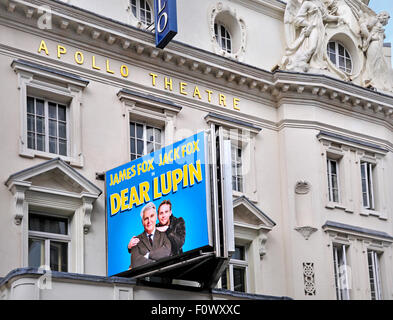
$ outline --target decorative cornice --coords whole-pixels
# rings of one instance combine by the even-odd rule
[[[206,122],[208,123],[212,122],[213,123],[218,123],[229,126],[230,127],[241,128],[249,131],[255,134],[257,134],[263,129],[261,128],[256,126],[246,121],[239,120],[233,117],[228,117],[228,116],[210,112],[205,117]]]
[[[38,35],[52,35],[64,38],[64,34],[68,32],[70,41],[77,42],[96,47],[107,48],[108,52],[116,53],[123,51],[125,59],[137,59],[161,69],[165,66],[167,72],[182,72],[224,86],[235,88],[242,95],[254,100],[261,97],[279,106],[282,100],[288,98],[302,101],[306,98],[318,101],[323,101],[337,107],[373,118],[377,118],[393,124],[393,96],[373,91],[347,82],[323,75],[298,73],[281,71],[270,72],[211,53],[173,40],[165,50],[159,50],[154,47],[154,35],[150,32],[144,31],[79,8],[58,1],[40,0],[17,1],[0,0],[0,23],[7,24],[21,25],[32,30]],[[39,7],[45,5],[50,5],[52,12],[52,30],[41,30],[36,27],[37,11]],[[270,4],[284,10],[285,4],[275,0],[255,1],[259,5],[266,5]]]
[[[136,103],[140,103],[152,107],[167,110],[175,113],[179,113],[182,109],[182,107],[176,104],[169,100],[158,97],[151,94],[145,94],[131,90],[127,89],[121,89],[117,95],[120,101],[131,101]]]
[[[68,84],[72,84],[84,88],[89,84],[89,81],[82,78],[76,75],[69,73],[61,71],[45,66],[28,61],[21,59],[17,59],[12,62],[11,66],[16,73],[22,71],[51,78],[58,81],[62,80]]]
[[[237,2],[243,6],[257,12],[259,12],[266,15],[276,19],[283,20],[284,12],[286,5],[283,1],[277,0],[234,0],[232,1]]]
[[[377,240],[381,240],[389,243],[389,244],[393,243],[393,237],[385,232],[374,230],[356,226],[330,221],[326,221],[322,228],[325,231],[329,233],[334,232],[349,234],[355,236],[359,238],[364,238]]]
[[[371,143],[359,140],[358,138],[352,138],[345,136],[325,131],[320,131],[316,137],[320,140],[324,140],[331,141],[342,144],[358,148],[366,149],[368,151],[378,153],[384,155],[388,152],[390,151],[378,145]]]

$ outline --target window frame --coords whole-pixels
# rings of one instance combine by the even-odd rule
[[[224,126],[222,126],[224,140],[231,140],[231,163],[232,171],[231,169],[232,177],[232,192],[236,195],[240,196],[246,193],[245,187],[246,185],[245,180],[244,165],[244,151],[247,145],[251,142],[244,139],[243,129]],[[233,170],[237,163],[234,165],[232,154],[233,150],[241,151],[241,165],[240,169],[235,172]],[[235,184],[238,188],[238,174],[240,170],[241,188],[237,189],[237,188],[233,189],[234,183],[234,177],[236,180]]]
[[[18,86],[20,90],[20,126],[19,155],[28,158],[33,158],[37,157],[47,159],[60,158],[73,166],[81,168],[84,166],[84,157],[82,147],[81,116],[82,92],[90,82],[72,74],[66,73],[23,60],[14,60],[11,65],[17,75]],[[45,152],[28,148],[27,135],[27,96],[37,97],[44,100],[50,100],[67,106],[68,118],[67,139],[67,156]]]
[[[368,273],[369,277],[370,290],[371,300],[381,300],[383,299],[382,295],[383,289],[382,290],[381,273],[381,269],[380,265],[382,253],[372,249],[368,249],[367,252]],[[373,299],[372,281],[373,281],[375,298]],[[370,275],[370,271],[373,273],[373,277],[371,279]],[[370,262],[370,258],[369,254],[371,254],[371,261],[372,265],[370,266]],[[372,269],[371,271],[370,269],[371,266]]]
[[[123,141],[127,141],[127,148],[123,148],[124,152],[122,155],[124,162],[129,162],[131,153],[130,138],[130,122],[136,122],[145,123],[153,127],[161,128],[162,147],[173,144],[175,137],[175,131],[177,114],[182,110],[182,107],[171,103],[165,100],[157,98],[151,95],[146,95],[126,89],[123,89],[118,92],[117,96],[122,104],[122,111],[125,116],[126,121],[124,122],[123,135]]]
[[[341,71],[347,74],[352,74],[354,69],[352,56],[348,50],[341,42],[332,40],[334,41],[329,41],[327,47],[327,54],[330,61],[333,65]],[[330,43],[334,43],[335,45],[334,56],[335,54],[335,62],[333,62],[330,56],[331,52],[330,51]],[[340,67],[340,63],[339,58],[341,57],[345,58],[344,59],[345,67]],[[351,70],[347,72],[347,66],[346,68],[347,61],[348,59],[351,65]],[[339,46],[343,47],[344,52],[344,56],[339,53]],[[347,53],[348,57],[346,55]]]
[[[37,215],[42,217],[46,217],[62,219],[67,219],[67,235],[65,235],[40,231],[36,231],[30,230],[30,227],[28,227],[28,242],[31,239],[40,240],[44,240],[44,266],[51,266],[50,255],[50,246],[51,242],[63,243],[67,244],[67,270],[61,272],[69,272],[70,268],[70,264],[71,252],[70,253],[72,239],[70,218],[54,214],[50,214],[36,210],[29,210],[29,216],[28,218],[30,221],[31,215]],[[59,271],[57,270],[50,270],[53,271]]]
[[[229,30],[226,25],[220,22],[216,21],[214,24],[214,34],[218,45],[224,53],[231,54],[233,53],[233,38],[230,31]],[[223,46],[223,41],[225,42],[225,46]],[[222,33],[223,29],[224,31],[224,36]],[[229,44],[229,49],[228,46],[228,42]]]
[[[226,286],[227,290],[229,290],[239,292],[244,292],[235,290],[234,273],[234,268],[244,269],[244,289],[245,287],[244,293],[247,293],[249,290],[249,273],[248,252],[248,248],[246,245],[242,245],[236,244],[235,247],[242,247],[244,250],[244,260],[230,258],[228,265],[224,272],[226,275]],[[223,279],[221,276],[221,288],[223,288]]]
[[[373,178],[374,172],[375,164],[365,161],[360,161],[361,179],[362,200],[362,204],[365,209],[372,210],[376,210],[375,203],[375,193],[374,176]],[[365,180],[366,191],[365,189],[364,191],[363,184],[363,180]],[[366,199],[364,198],[364,194],[366,194]],[[365,174],[364,178],[363,176],[363,171]]]
[[[340,172],[339,159],[334,159],[328,156],[327,159],[327,170],[328,190],[328,198],[329,202],[336,203],[341,203],[340,184]],[[338,187],[334,188],[333,183],[333,174],[331,171],[331,163],[335,163],[336,171],[335,175],[336,175],[337,182],[337,186]],[[337,189],[337,199],[334,198],[334,190]]]
[[[236,192],[243,193],[244,191],[244,184],[243,163],[243,148],[238,146],[233,143],[231,143],[231,155],[232,157],[233,153],[234,149],[235,151],[235,159],[231,158],[232,172],[232,190]],[[240,161],[237,159],[239,158],[238,153],[240,150]],[[238,168],[239,163],[240,164],[240,168],[238,170]],[[235,172],[233,172],[233,171],[235,167]],[[234,182],[235,184],[235,189],[234,186]]]
[[[49,99],[37,96],[38,95],[29,95],[29,93],[25,99],[33,98],[35,102],[36,107],[36,100],[44,100],[44,119],[45,127],[44,131],[45,141],[45,150],[43,151],[37,149],[37,144],[35,149],[27,147],[30,150],[34,150],[38,154],[42,153],[41,155],[51,154],[55,155],[69,158],[70,150],[70,124],[69,120],[70,116],[69,105],[65,103],[55,101],[54,99]],[[56,126],[57,132],[56,143],[57,153],[50,152],[50,147],[49,143],[50,137],[49,130],[50,132],[49,126],[49,122],[52,118],[49,117],[49,103],[57,104],[56,105],[57,114],[58,112],[59,105],[66,107],[66,145],[67,151],[65,155],[59,154],[59,141],[65,139],[60,138],[58,133],[59,131],[59,127],[58,125],[59,119],[56,119],[57,124]],[[26,137],[26,141],[28,141],[28,134],[29,132],[27,124]],[[28,121],[29,112],[26,108],[26,120]],[[37,135],[37,130],[34,131],[35,135]]]
[[[155,129],[160,130],[161,140],[160,144],[160,148],[156,150],[154,146],[158,143],[155,141],[153,142],[154,150],[151,152],[154,152],[162,148],[163,148],[164,143],[165,139],[164,138],[165,132],[164,128],[160,127],[159,126],[150,124],[148,121],[143,121],[133,120],[131,117],[129,123],[131,127],[132,122],[136,125],[139,125],[138,124],[143,126],[143,152],[144,154],[139,157],[138,158],[137,145],[135,147],[135,153],[131,152],[131,139],[135,139],[135,143],[139,140],[135,134],[135,137],[131,137],[131,131],[130,134],[130,138],[129,136],[130,144],[129,142],[130,154],[129,152],[131,161],[135,160],[148,154],[147,151],[147,127],[149,127]],[[133,154],[135,154],[136,158],[134,160],[132,157]]]
[[[349,284],[349,276],[347,267],[348,263],[347,257],[348,255],[347,251],[349,250],[349,244],[335,243],[333,245],[333,258],[334,272],[335,286],[336,296],[337,300],[350,300],[350,296],[349,287],[341,288],[341,282],[339,278],[339,271],[340,267],[344,265],[344,270],[345,274],[344,275],[345,279],[344,280],[346,284]],[[340,248],[342,251],[341,261],[344,263],[341,265],[339,264],[339,260],[338,251]]]
[[[233,143],[237,146],[241,143],[242,153],[242,160],[243,188],[243,192],[232,190],[233,197],[239,197],[244,196],[254,202],[258,202],[257,177],[255,150],[256,137],[262,130],[262,129],[247,123],[235,123],[231,121],[233,119],[228,119],[214,113],[210,113],[204,117],[207,124],[212,132],[216,132],[217,127],[225,131],[226,129],[230,134],[232,130],[239,130],[236,135],[224,135],[224,139],[229,137],[232,143]]]
[[[154,3],[148,0],[135,0],[135,5],[131,2],[134,0],[127,0],[128,4],[128,8],[130,13],[131,18],[135,21],[138,27],[146,26],[147,28],[154,24]],[[147,13],[150,12],[150,22],[147,21]],[[145,5],[145,8],[141,8],[141,1],[144,1]],[[144,12],[145,20],[142,20],[142,9]],[[147,10],[146,5],[146,3],[149,7],[150,11]],[[134,13],[134,9],[135,7],[135,11]]]

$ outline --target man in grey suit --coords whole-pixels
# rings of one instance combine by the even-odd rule
[[[128,245],[128,250],[131,254],[131,264],[130,268],[135,268],[150,263],[154,262],[162,258],[170,256],[171,252],[171,244],[165,232],[161,232],[156,229],[157,213],[155,204],[150,201],[141,211],[142,223],[144,227],[144,232],[137,236],[131,239]]]

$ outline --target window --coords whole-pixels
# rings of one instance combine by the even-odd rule
[[[65,105],[41,99],[28,96],[27,99],[27,136],[28,148],[30,149],[67,156],[68,145],[67,132],[67,106]]]
[[[223,130],[224,140],[231,140],[231,155],[232,177],[232,190],[243,193],[244,189],[243,180],[244,174],[243,169],[244,171],[243,154],[243,143],[241,138],[242,134],[241,130],[237,129],[230,129],[224,128]]]
[[[338,300],[350,300],[349,291],[349,273],[347,259],[347,246],[343,244],[338,245],[334,245],[333,248],[334,273],[335,277],[336,294]]]
[[[131,10],[133,14],[138,20],[147,25],[151,25],[153,21],[152,16],[152,12],[151,7],[148,1],[146,0],[131,0],[130,2],[131,6]]]
[[[327,161],[327,169],[328,187],[329,201],[334,202],[340,202],[339,191],[338,169],[338,162],[337,160],[333,160],[328,158]]]
[[[368,250],[367,252],[368,256],[368,260],[369,278],[370,283],[371,299],[374,300],[381,300],[382,298],[380,275],[380,254],[373,250]]]
[[[258,197],[256,175],[256,163],[255,159],[256,155],[255,140],[257,135],[261,132],[261,128],[257,127],[250,123],[241,121],[235,121],[232,118],[213,113],[209,113],[204,117],[213,132],[215,132],[217,137],[222,136],[222,139],[231,141],[231,155],[232,177],[232,185],[233,195],[237,197],[244,196],[253,201],[258,201]],[[258,162],[262,163],[263,159]]]
[[[346,48],[338,42],[334,41],[332,41],[328,43],[327,52],[330,59],[333,64],[338,68],[346,73],[352,73],[352,60],[350,55]]]
[[[221,284],[222,288],[234,291],[243,292],[247,292],[247,274],[248,264],[246,260],[246,247],[237,245],[235,248],[235,252],[232,256],[228,267],[221,277]]]
[[[214,27],[215,35],[217,43],[218,43],[222,50],[228,53],[232,53],[232,43],[231,36],[227,29],[221,24],[215,22]]]
[[[134,160],[152,152],[160,150],[163,142],[162,139],[162,130],[159,128],[153,127],[142,123],[134,122],[130,122],[130,142],[131,160]]]
[[[362,192],[363,206],[367,209],[375,210],[374,191],[373,172],[373,168],[374,170],[373,164],[366,162],[361,162],[361,172],[362,188]]]
[[[232,174],[232,189],[239,192],[243,192],[243,185],[242,164],[242,150],[241,148],[237,146],[232,144],[231,149]]]
[[[50,266],[51,271],[68,272],[68,256],[70,240],[68,219],[45,215],[40,213],[30,212],[29,215],[29,228],[28,251],[28,266],[38,268],[42,266]]]
[[[13,61],[11,65],[17,75],[18,83],[20,90],[20,124],[19,155],[23,157],[32,158],[38,157],[46,159],[52,159],[58,157],[76,167],[84,167],[84,156],[82,148],[81,113],[83,91],[90,82],[78,76],[45,66],[19,59]]]

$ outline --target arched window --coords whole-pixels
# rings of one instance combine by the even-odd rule
[[[352,73],[352,69],[353,67],[352,63],[352,59],[348,51],[343,45],[338,42],[334,41],[330,41],[328,45],[327,50],[328,55],[332,63],[338,68],[346,73]]]
[[[130,0],[131,8],[131,10],[133,14],[138,20],[147,25],[148,25],[152,24],[153,20],[152,15],[152,11],[151,6],[147,0]]]
[[[229,32],[222,24],[216,23],[214,24],[215,36],[217,41],[222,50],[228,53],[232,53],[232,43],[231,36]]]

